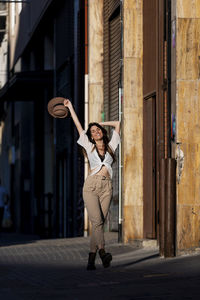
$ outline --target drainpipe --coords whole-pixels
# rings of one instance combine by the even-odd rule
[[[84,95],[84,127],[85,129],[88,128],[88,123],[89,115],[88,111],[89,107],[88,90],[88,0],[85,0],[85,71],[84,80],[85,84]],[[84,236],[87,237],[88,235],[89,227],[88,214],[86,208],[84,208]],[[88,160],[85,156],[84,161],[84,179],[86,179],[88,175]]]
[[[171,138],[170,134],[171,104],[171,0],[164,0],[164,14],[165,18],[164,22],[165,26],[164,39],[164,61],[163,65],[164,81],[163,85],[164,93],[164,147],[164,158],[161,159],[160,164],[160,175],[159,216],[160,223],[159,226],[159,237],[160,255],[166,257],[172,257],[176,255],[176,162],[175,158],[171,158]]]
[[[122,243],[122,220],[123,222],[122,215],[122,166],[122,154],[121,143],[120,141],[119,148],[119,203],[118,220],[118,242]],[[119,85],[119,120],[121,123],[122,109],[123,94],[123,90],[120,83]]]
[[[121,34],[121,38],[120,57],[120,71],[119,90],[119,120],[121,123],[122,117],[122,112],[123,92],[123,88],[122,84],[123,80],[123,0],[120,0],[120,18]],[[119,149],[119,207],[118,216],[119,214],[118,221],[118,242],[122,242],[122,224],[123,220],[122,215],[122,166],[122,149],[121,144],[120,142]]]

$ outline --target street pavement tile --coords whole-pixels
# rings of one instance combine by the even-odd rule
[[[54,300],[82,300],[99,299],[103,300],[112,299],[130,300],[139,299],[199,299],[200,295],[200,257],[199,253],[192,255],[167,259],[160,257],[157,248],[138,248],[131,244],[124,245],[117,242],[117,233],[106,233],[107,249],[113,254],[113,260],[110,268],[104,269],[98,256],[96,262],[96,271],[86,271],[89,242],[89,238],[82,237],[65,239],[55,239],[43,240],[36,237],[22,235],[3,233],[0,238],[0,299],[4,300]]]

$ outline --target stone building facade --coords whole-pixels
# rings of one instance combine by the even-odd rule
[[[123,97],[122,102],[122,127],[121,131],[122,161],[121,171],[122,175],[122,236],[124,242],[140,239],[154,239],[158,241],[163,238],[161,230],[161,188],[167,184],[162,176],[160,160],[173,160],[177,166],[174,170],[175,188],[173,192],[174,213],[174,248],[176,254],[199,247],[199,164],[199,127],[198,122],[199,92],[198,84],[199,80],[199,15],[200,5],[198,1],[185,1],[181,0],[173,1],[139,0],[107,1],[107,5],[101,1],[89,0],[89,21],[88,25],[89,35],[89,120],[100,120],[106,115],[105,98],[104,99],[107,80],[103,77],[107,50],[105,44],[107,39],[104,19],[105,9],[110,10],[110,21],[117,16],[118,5],[120,14],[121,30],[121,56],[118,63],[122,68],[121,80]],[[112,34],[110,30],[110,39],[112,39]]]

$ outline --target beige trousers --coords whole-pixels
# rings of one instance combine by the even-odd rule
[[[92,175],[86,178],[83,188],[83,196],[84,202],[88,212],[89,219],[92,225],[92,232],[90,242],[90,251],[95,252],[99,249],[104,248],[105,244],[103,227],[109,208],[111,200],[112,194],[112,186],[111,179],[101,175]]]

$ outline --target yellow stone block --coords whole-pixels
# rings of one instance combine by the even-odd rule
[[[90,0],[89,3],[89,24],[88,28],[89,32],[89,79],[90,83],[98,83],[103,82],[103,1],[95,0]]]
[[[196,0],[196,18],[200,18],[200,1],[198,0]]]
[[[143,0],[124,0],[124,8],[127,9],[134,9],[138,11],[142,11],[143,7]]]
[[[198,201],[199,197],[200,180],[199,167],[200,169],[199,145],[193,144],[182,144],[181,147],[180,147],[184,154],[184,165],[182,173],[180,182],[177,186],[177,204],[180,205],[193,205]],[[178,172],[178,167],[177,170]]]
[[[198,0],[178,0],[176,1],[177,5],[177,17],[180,18],[199,18],[200,16],[200,1]]]
[[[123,125],[125,134],[123,143],[124,145],[124,149],[125,153],[129,155],[133,150],[131,149],[134,147],[136,147],[136,151],[142,151],[143,143],[143,123],[141,117],[136,111],[130,110],[129,112],[128,110],[124,116],[124,123]]]
[[[95,121],[100,123],[101,119],[101,113],[103,110],[103,0],[99,1],[100,0],[89,0],[89,23],[88,27],[89,35],[89,122]]]
[[[195,143],[200,144],[200,124],[199,120],[200,110],[200,97],[199,99],[200,91],[200,85],[198,81],[189,81],[178,81],[177,84],[177,141],[184,143]]]
[[[183,79],[192,80],[200,78],[200,47],[199,43],[200,37],[200,19],[180,19],[180,17],[177,21],[177,39],[176,48],[177,62],[176,66],[177,72],[177,79]]]
[[[123,228],[124,238],[124,242],[127,243],[132,240],[137,239],[142,239],[143,237],[143,206],[133,206],[129,205],[131,206],[124,206],[124,216],[123,214],[124,219]]]
[[[143,106],[143,69],[142,59],[140,58],[125,58],[124,61],[124,109],[129,107],[129,109],[133,108],[137,109]]]
[[[101,122],[101,114],[103,110],[103,85],[101,84],[89,84],[89,122]]]
[[[124,30],[124,57],[140,57],[142,56],[143,48],[143,33],[142,12],[142,6],[141,1],[132,1],[132,4],[129,3],[129,7],[125,5],[124,6],[124,24],[123,28]]]
[[[124,175],[123,180],[124,188],[123,186],[124,192],[124,204],[127,205],[142,205],[143,203],[143,163],[142,159],[141,150],[140,153],[136,147],[133,147],[129,150],[131,150],[129,154],[125,153],[124,156]]]
[[[138,111],[134,108],[124,108],[124,119],[123,126],[124,130],[123,141],[123,157],[124,165],[123,169],[124,179],[124,203],[127,205],[142,205],[143,203],[143,142],[143,127],[142,114],[138,108]]]
[[[199,207],[194,207],[190,205],[179,205],[177,209],[177,248],[180,250],[192,249],[199,246],[199,234],[197,233],[199,230],[199,224],[200,226],[198,213],[200,212]],[[194,214],[194,212],[196,213],[198,214]]]

